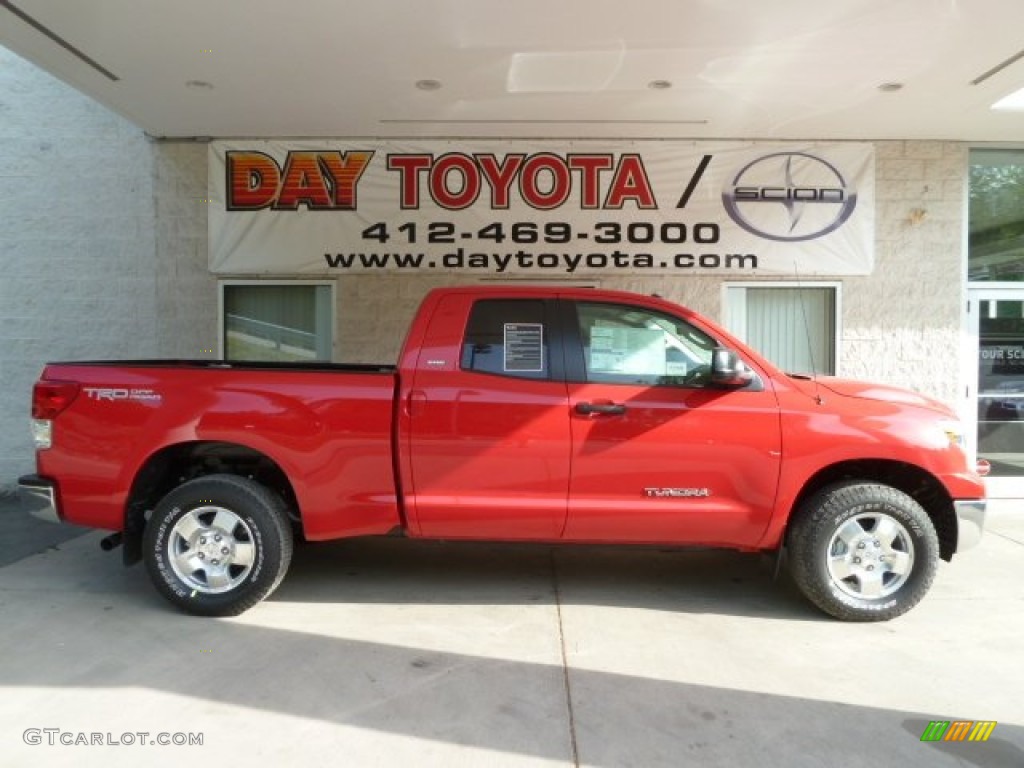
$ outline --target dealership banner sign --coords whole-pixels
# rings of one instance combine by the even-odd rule
[[[214,273],[240,275],[444,271],[489,276],[508,274],[553,277],[596,274],[861,275],[872,272],[874,233],[874,147],[864,143],[779,144],[725,142],[516,140],[494,141],[253,140],[210,143],[210,268]]]

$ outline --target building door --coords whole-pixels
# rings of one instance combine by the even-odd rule
[[[970,292],[968,316],[970,342],[973,348],[968,358],[974,368],[972,399],[976,404],[976,427],[973,446],[978,458],[990,462],[992,470],[986,481],[990,496],[1005,498],[1024,498],[1024,289],[977,289]]]
[[[968,375],[968,420],[975,414],[977,427],[974,446],[980,459],[987,459],[993,467],[987,485],[991,496],[1024,498],[1024,148],[987,147],[970,149],[968,228],[969,333],[964,363],[972,368]]]

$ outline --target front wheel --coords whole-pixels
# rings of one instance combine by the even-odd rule
[[[227,616],[240,614],[266,597],[280,584],[290,563],[293,540],[284,502],[265,487],[251,480],[233,475],[210,475],[189,481],[171,491],[157,504],[147,525],[144,537],[144,555],[148,572],[158,591],[171,602],[188,613],[206,616]]]
[[[934,525],[922,507],[910,496],[890,486],[861,482],[848,482],[825,488],[810,498],[797,510],[788,537],[790,571],[797,586],[815,605],[836,618],[854,621],[879,621],[894,618],[912,609],[929,590],[936,572],[939,547]]]

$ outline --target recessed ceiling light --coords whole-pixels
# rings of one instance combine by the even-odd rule
[[[903,83],[895,82],[887,82],[879,85],[878,90],[884,93],[891,93],[899,91],[903,89],[904,85]]]
[[[185,83],[185,87],[195,90],[211,90],[214,88],[213,84],[207,81],[197,80],[190,80]]]
[[[424,91],[435,91],[441,89],[442,84],[439,80],[433,79],[423,79],[416,81],[415,86],[418,89]]]
[[[666,90],[672,88],[672,82],[668,80],[662,79],[657,79],[649,82],[648,84],[648,88],[654,90]]]

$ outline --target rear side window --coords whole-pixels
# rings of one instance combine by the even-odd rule
[[[529,379],[550,379],[549,335],[544,302],[537,300],[483,300],[475,303],[471,311],[463,344],[460,365],[463,370]]]

